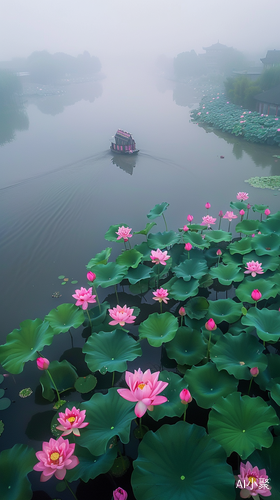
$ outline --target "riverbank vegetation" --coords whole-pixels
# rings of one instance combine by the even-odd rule
[[[148,222],[134,231],[125,224],[111,225],[104,237],[111,245],[92,257],[86,267],[84,286],[75,290],[68,302],[53,309],[42,319],[26,320],[8,335],[5,344],[0,346],[0,359],[3,375],[21,376],[27,362],[33,363],[35,380],[31,391],[24,391],[22,409],[24,415],[31,411],[32,392],[40,383],[45,412],[50,416],[48,427],[40,430],[48,440],[34,448],[27,442],[17,443],[0,453],[0,489],[5,500],[30,500],[34,494],[27,475],[33,470],[40,471],[42,484],[49,480],[61,492],[67,487],[76,499],[88,498],[96,491],[96,479],[101,479],[102,499],[135,499],[159,498],[167,500],[171,498],[231,500],[252,496],[279,498],[280,492],[280,390],[279,344],[280,334],[280,256],[280,212],[271,215],[268,205],[248,204],[248,193],[238,192],[235,200],[217,214],[211,213],[211,203],[205,203],[205,215],[200,222],[191,214],[183,217],[179,230],[168,230],[166,214],[168,203],[157,204],[147,215]],[[0,395],[0,410],[9,406],[3,390]],[[121,246],[117,259],[110,261],[112,247]],[[53,349],[48,348],[59,335],[65,340]],[[156,222],[165,226],[165,230],[153,232]],[[101,290],[109,293],[100,301]],[[83,346],[73,348],[76,341]],[[6,433],[3,422],[0,431]]]

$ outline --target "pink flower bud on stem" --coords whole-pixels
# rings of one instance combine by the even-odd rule
[[[179,398],[180,396],[181,402],[182,404],[187,405],[192,401],[192,397],[190,392],[188,389],[184,388],[180,393]],[[187,408],[186,406],[184,413],[183,421],[187,420],[186,419],[186,412]]]
[[[253,378],[257,376],[259,373],[259,369],[256,367],[254,367],[250,369],[250,374],[251,372],[252,377],[250,381],[248,390],[248,394],[249,396],[250,392],[252,384]]]

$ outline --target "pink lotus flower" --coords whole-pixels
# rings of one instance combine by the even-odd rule
[[[192,222],[193,218],[193,216],[192,215],[188,215],[187,218],[188,222]]]
[[[87,273],[87,277],[88,281],[93,282],[96,278],[96,274],[90,271],[90,272]]]
[[[264,210],[266,211],[264,212],[266,216],[270,215],[270,213],[271,213],[269,209],[268,208]]]
[[[117,240],[123,238],[125,242],[129,240],[128,239],[132,237],[132,233],[131,235],[130,233],[132,229],[124,226],[120,226],[122,227],[119,227],[117,232],[116,233],[118,236]]]
[[[238,192],[236,198],[238,199],[236,200],[243,201],[244,201],[248,199],[249,197],[248,193],[244,192]]]
[[[188,226],[186,225],[183,226],[183,231],[186,232],[189,230]]]
[[[77,301],[75,305],[78,306],[82,306],[82,309],[85,310],[88,308],[88,304],[91,303],[95,303],[96,301],[95,299],[96,295],[92,295],[92,287],[91,287],[87,290],[86,288],[82,287],[79,289],[75,290],[76,293],[71,296],[78,300]]]
[[[210,227],[211,224],[215,224],[216,220],[216,218],[211,217],[213,216],[208,215],[203,217],[202,218],[202,223],[199,225],[207,225],[209,229]]]
[[[245,272],[244,270],[244,274],[251,274],[252,277],[254,277],[258,274],[263,274],[264,272],[261,266],[262,266],[262,263],[260,263],[257,261],[251,261],[246,264],[246,267],[247,265]]]
[[[205,328],[209,331],[212,331],[217,329],[217,326],[214,320],[212,319],[214,318],[210,318],[205,324]]]
[[[256,377],[259,373],[259,369],[256,367],[254,367],[250,369],[250,372],[253,377]]]
[[[119,325],[124,327],[125,323],[132,324],[136,318],[137,317],[132,315],[132,314],[134,310],[135,309],[129,308],[125,305],[122,307],[118,305],[117,306],[117,307],[108,310],[109,314],[113,320],[114,321],[109,322],[110,325],[114,325],[121,324]]]
[[[167,253],[167,251],[162,252],[160,249],[155,250],[157,251],[153,250],[151,252],[150,258],[152,259],[152,263],[161,264],[165,266],[166,264],[166,262],[164,262],[170,258],[170,257]]]
[[[58,430],[62,430],[64,432],[61,436],[65,436],[72,433],[77,436],[80,436],[80,432],[79,429],[85,427],[90,424],[88,422],[84,422],[85,418],[86,410],[79,410],[74,406],[71,410],[66,407],[65,413],[61,412],[59,414],[59,418],[57,419],[60,425],[56,427]]]
[[[73,455],[75,448],[75,444],[69,444],[69,441],[60,437],[56,440],[51,438],[49,442],[43,442],[43,450],[36,452],[36,456],[39,461],[33,468],[36,471],[42,471],[40,481],[44,482],[50,479],[54,475],[58,480],[63,480],[66,474],[66,469],[72,469],[78,465],[79,461],[77,457]]]
[[[205,205],[206,210],[207,209],[210,209],[211,207],[211,205],[208,201]]]
[[[252,299],[256,301],[260,300],[260,299],[262,296],[261,292],[257,289],[256,289],[252,291],[251,295]]]
[[[227,211],[223,217],[223,218],[227,219],[231,222],[232,220],[237,218],[239,216],[235,215],[232,211]]]
[[[253,467],[248,460],[245,466],[244,462],[240,464],[240,473],[236,479],[236,488],[240,488],[241,490],[240,494],[241,498],[247,498],[251,496],[259,500],[258,493],[262,496],[270,496],[271,494],[270,490],[271,488],[268,484],[269,480],[265,469],[258,469],[258,467]]]
[[[191,402],[192,401],[192,397],[190,391],[186,389],[183,389],[180,393],[179,398],[180,396],[181,401],[183,404],[187,404]]]
[[[153,293],[154,296],[156,296],[152,298],[160,302],[164,302],[166,304],[169,299],[168,296],[168,290],[166,289],[161,288],[159,289],[158,289],[154,292]]]
[[[159,396],[157,395],[167,387],[168,383],[160,381],[158,379],[160,372],[151,373],[150,368],[143,373],[139,367],[138,371],[134,370],[134,374],[126,370],[125,379],[129,389],[118,389],[117,392],[125,399],[129,401],[136,402],[135,411],[136,416],[140,418],[145,414],[147,410],[152,411],[154,405],[159,405],[166,402],[167,398],[163,396]]]
[[[37,357],[36,363],[37,361],[37,366],[39,370],[47,370],[49,366],[50,363],[48,359],[47,358],[39,357],[38,359]]]
[[[184,307],[181,307],[179,310],[179,314],[181,317],[186,315],[186,312]]]
[[[223,212],[224,211],[220,210],[218,215],[220,216],[218,217],[223,217]]]
[[[127,492],[121,488],[117,488],[117,489],[113,491],[113,500],[127,500],[128,496]]]
[[[243,216],[245,215],[245,212],[242,208],[239,212],[240,215]]]
[[[186,251],[190,251],[192,248],[192,247],[191,243],[186,243],[184,248],[185,248]]]

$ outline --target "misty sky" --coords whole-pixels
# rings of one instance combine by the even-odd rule
[[[0,60],[7,60],[14,57],[26,57],[33,51],[47,50],[52,53],[57,52],[65,52],[75,56],[85,50],[99,57],[102,62],[107,59],[134,55],[146,57],[149,53],[152,57],[164,54],[173,57],[181,52],[193,49],[198,53],[204,53],[203,48],[218,42],[240,50],[265,56],[267,49],[280,49],[280,0],[0,0]]]

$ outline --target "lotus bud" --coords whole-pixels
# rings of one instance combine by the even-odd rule
[[[222,210],[220,210],[218,215],[220,216],[218,217],[223,217],[223,215],[224,215]]]
[[[188,215],[187,218],[188,222],[192,222],[193,218],[193,216],[192,215]]]
[[[88,281],[93,282],[96,278],[96,274],[90,271],[90,272],[87,273],[87,277]]]
[[[205,205],[206,210],[207,209],[210,209],[211,207],[211,205],[208,201]]]
[[[187,225],[184,225],[183,230],[185,232],[187,232],[189,229]]]
[[[189,251],[193,248],[192,247],[191,243],[186,243],[185,246],[185,250]]]
[[[179,397],[180,397],[182,404],[187,404],[191,402],[192,401],[192,397],[190,391],[186,389],[183,389],[180,393]]]
[[[208,331],[212,331],[217,329],[217,325],[216,325],[214,320],[211,318],[205,323],[205,327]]]
[[[127,492],[123,489],[120,487],[113,491],[113,500],[126,500],[128,496]]]
[[[243,216],[245,215],[245,212],[242,208],[239,212],[240,215]]]
[[[182,306],[179,310],[179,315],[181,316],[185,316],[186,314],[185,308],[183,307]]]
[[[250,369],[250,372],[253,377],[256,377],[259,373],[259,369],[256,367],[254,367]]]
[[[269,209],[268,208],[264,210],[266,211],[264,212],[266,216],[270,215],[270,213],[271,213]]]
[[[248,211],[251,207],[251,206],[248,202],[247,207]]]
[[[39,370],[47,370],[49,366],[49,362],[50,363],[48,359],[47,358],[39,357],[38,359],[37,357],[36,363],[37,361],[37,366]]]
[[[216,253],[217,256],[221,256],[222,254],[222,252],[219,248]]]
[[[256,301],[260,300],[260,299],[262,296],[261,292],[257,289],[255,289],[251,294],[252,299]]]

